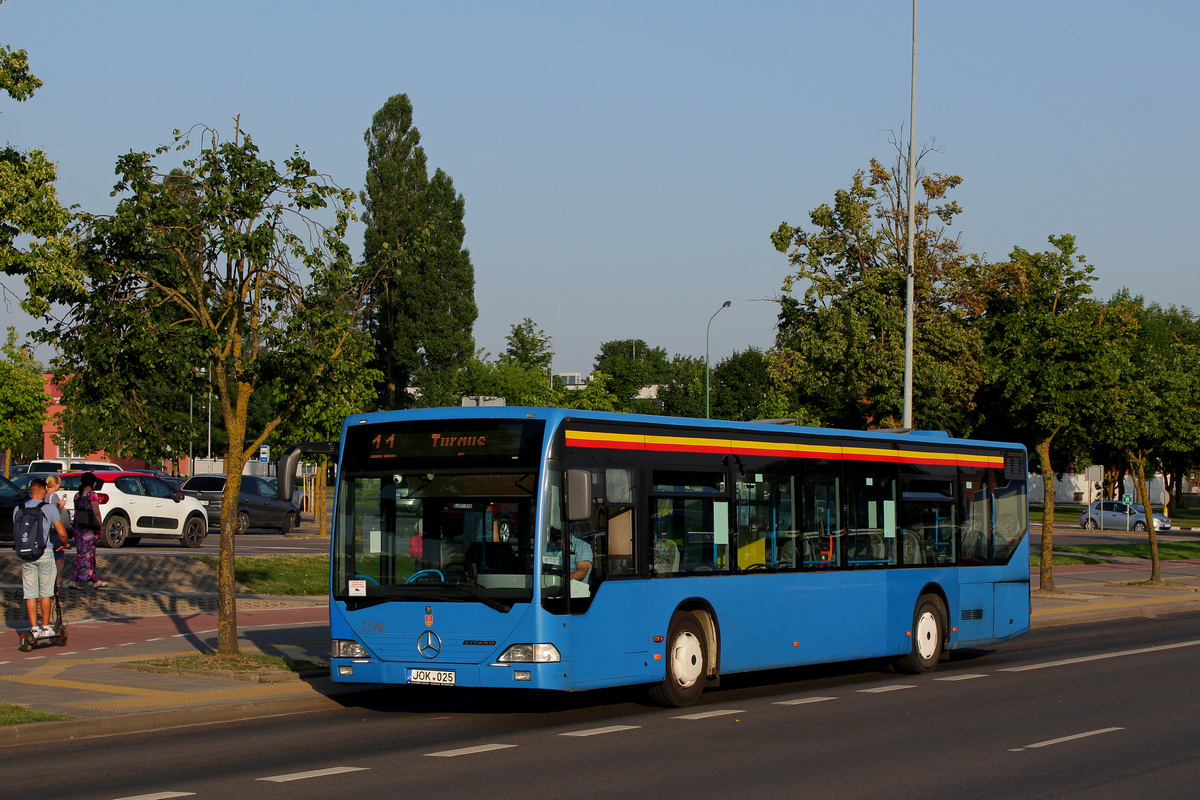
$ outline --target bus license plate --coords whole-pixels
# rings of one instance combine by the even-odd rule
[[[455,685],[455,672],[451,670],[409,669],[408,674],[408,683],[412,684]]]

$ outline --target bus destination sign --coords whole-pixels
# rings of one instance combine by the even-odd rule
[[[521,438],[517,430],[499,428],[479,431],[377,432],[370,440],[369,459],[414,458],[430,456],[445,458],[477,456],[507,456],[516,457],[520,454]]]

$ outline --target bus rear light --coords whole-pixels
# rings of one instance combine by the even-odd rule
[[[560,653],[553,644],[545,643],[534,643],[530,644],[514,644],[507,648],[498,659],[499,662],[527,662],[542,663],[557,662],[561,660]]]
[[[332,642],[332,656],[338,658],[364,658],[368,655],[364,647],[358,642],[351,640],[344,640],[334,639]]]
[[[653,638],[653,642],[657,643],[661,643],[665,641],[665,637],[661,636],[654,636]]]

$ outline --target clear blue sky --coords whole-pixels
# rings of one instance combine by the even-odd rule
[[[477,345],[497,354],[511,325],[528,316],[553,335],[558,313],[556,370],[588,372],[601,341],[637,337],[675,353],[703,356],[708,317],[727,299],[734,303],[711,324],[713,361],[744,347],[772,345],[778,293],[788,266],[767,238],[780,222],[801,223],[873,157],[891,159],[890,133],[908,125],[911,4],[904,0],[848,2],[317,2],[310,0],[212,0],[184,3],[143,0],[9,0],[0,7],[0,42],[25,50],[44,87],[25,104],[0,99],[0,138],[22,148],[40,147],[59,163],[61,199],[99,213],[112,208],[113,167],[118,154],[169,143],[172,130],[202,123],[228,133],[237,114],[264,154],[280,163],[296,144],[340,185],[361,191],[366,164],[363,134],[374,112],[393,94],[408,93],[430,165],[447,171],[466,200],[467,242],[476,271]],[[966,179],[956,195],[965,211],[956,223],[964,248],[999,261],[1015,246],[1042,250],[1050,234],[1072,233],[1097,272],[1101,298],[1124,286],[1155,301],[1200,309],[1194,225],[1200,216],[1196,135],[1200,128],[1200,6],[1181,2],[926,2],[920,3],[917,136],[945,148],[925,166]],[[27,332],[32,324],[10,304],[2,320]],[[361,250],[361,226],[352,232],[351,247]]]

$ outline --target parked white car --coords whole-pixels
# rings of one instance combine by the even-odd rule
[[[137,545],[142,538],[165,538],[178,539],[183,547],[194,548],[200,546],[208,532],[208,515],[202,503],[175,490],[156,477],[134,472],[117,471],[96,473],[103,484],[97,491],[103,518],[99,543],[104,546],[114,548]],[[60,491],[71,511],[83,472],[70,472],[62,474]]]

